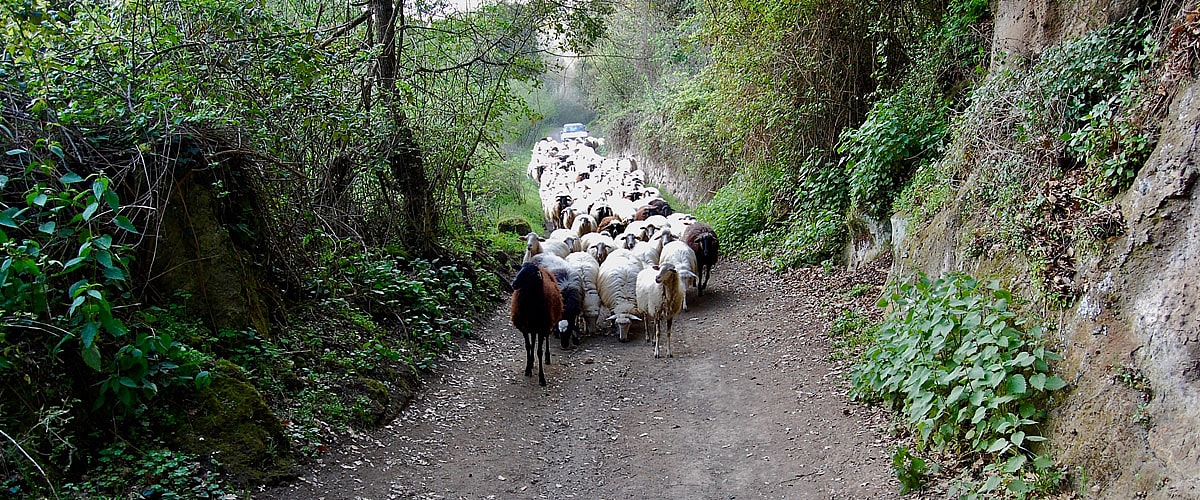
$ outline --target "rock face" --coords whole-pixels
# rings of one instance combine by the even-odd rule
[[[190,409],[184,412],[171,436],[185,451],[199,455],[211,454],[236,480],[249,484],[270,484],[291,476],[294,459],[291,454],[288,436],[280,422],[267,406],[261,394],[250,384],[244,380],[245,375],[239,368],[224,360],[214,370],[211,386],[188,396],[178,403]]]
[[[1044,48],[1123,18],[1139,6],[1139,2],[1131,0],[1074,0],[1065,2],[1049,0],[1000,0],[994,5],[993,69],[1010,64],[1040,53]]]
[[[1156,150],[1139,172],[1132,188],[1114,200],[1124,217],[1125,231],[1107,240],[1099,249],[1081,250],[1077,257],[1075,283],[1082,292],[1075,304],[1062,311],[1047,309],[1041,315],[1058,324],[1055,349],[1066,358],[1055,367],[1072,387],[1046,424],[1055,457],[1072,469],[1076,481],[1086,476],[1085,498],[1200,498],[1200,354],[1200,199],[1195,183],[1200,174],[1200,82],[1183,83],[1170,106]],[[1010,255],[970,254],[970,234],[979,226],[956,201],[921,227],[910,227],[901,215],[893,219],[894,278],[922,271],[933,276],[952,270],[964,270],[981,277],[1011,278],[1003,283],[1025,297],[1037,296],[1028,283],[1032,265]],[[1028,2],[1002,0],[997,5],[994,64],[1005,64],[1007,55],[1026,56],[1127,13],[1135,6],[1126,1]]]
[[[1200,366],[1200,284],[1200,193],[1194,187],[1200,172],[1200,83],[1193,82],[1179,93],[1164,124],[1158,147],[1129,190],[1119,199],[1129,224],[1127,234],[1110,245],[1110,252],[1080,266],[1080,276],[1088,289],[1063,319],[1066,380],[1076,380],[1076,389],[1057,416],[1055,437],[1064,460],[1094,465],[1097,480],[1108,482],[1106,491],[1149,492],[1152,497],[1168,498],[1171,493],[1193,498],[1200,496]],[[1143,373],[1150,386],[1144,401],[1140,393],[1116,375],[1121,371]],[[1130,419],[1141,411],[1146,426],[1135,425]]]

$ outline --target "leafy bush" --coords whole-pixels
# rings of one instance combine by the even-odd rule
[[[168,335],[157,335],[145,330],[133,332],[114,308],[129,300],[129,267],[133,254],[131,246],[122,242],[125,237],[139,232],[125,215],[111,180],[101,173],[84,177],[56,166],[65,157],[58,143],[40,141],[34,152],[12,148],[6,155],[26,164],[23,170],[0,176],[0,317],[7,326],[41,334],[12,338],[0,332],[0,370],[14,368],[20,356],[24,364],[33,359],[55,359],[66,349],[72,349],[100,380],[95,408],[107,404],[123,411],[130,411],[141,401],[156,394],[160,387],[195,378],[202,384],[206,375],[180,359],[184,347]]]
[[[873,340],[874,326],[869,318],[859,310],[855,309],[842,310],[841,316],[835,318],[830,327],[831,349],[830,360],[836,360],[847,359],[859,352]]]
[[[1036,425],[1046,414],[1045,405],[1049,393],[1066,387],[1066,382],[1050,373],[1049,362],[1061,358],[1040,345],[1043,329],[1008,309],[1013,296],[993,282],[982,283],[964,274],[954,274],[934,282],[923,276],[879,301],[880,307],[891,306],[893,310],[877,332],[877,345],[869,349],[852,373],[852,393],[858,398],[881,399],[899,411],[903,423],[916,434],[918,445],[939,450],[966,451],[996,456],[1011,456],[1010,460],[1023,464],[1031,444],[1045,439],[1036,433]]]
[[[875,103],[863,124],[857,128],[844,131],[837,149],[843,156],[849,181],[851,205],[877,219],[883,219],[891,213],[893,199],[911,176],[917,164],[923,160],[940,154],[940,145],[946,135],[947,125],[945,104],[927,89],[908,88]]]
[[[720,238],[722,250],[731,253],[737,253],[754,247],[755,238],[760,235],[769,222],[775,192],[770,182],[746,173],[741,173],[719,190],[710,201],[697,209],[696,213],[697,217],[709,223]]]
[[[225,478],[215,471],[217,464],[212,460],[207,460],[161,448],[142,450],[121,441],[116,441],[98,453],[93,460],[94,473],[91,479],[77,483],[64,484],[63,491],[82,497],[123,498],[199,498],[213,499],[225,497],[227,487]]]
[[[1149,15],[1106,26],[1047,53],[1034,70],[1033,79],[1040,84],[1039,92],[1025,105],[1036,110],[1061,109],[1061,116],[1051,116],[1052,134],[1066,143],[1068,153],[1086,163],[1096,180],[1097,187],[1114,193],[1127,188],[1154,148],[1157,131],[1151,127],[1151,119],[1154,84],[1147,80],[1150,68],[1157,58],[1158,48],[1153,35],[1153,22]]]
[[[928,472],[927,462],[923,459],[910,453],[908,446],[897,446],[892,455],[892,470],[901,484],[900,494],[904,495],[910,492],[919,490],[924,486]]]

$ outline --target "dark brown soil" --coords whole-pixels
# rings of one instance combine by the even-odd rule
[[[586,339],[581,347],[566,353],[553,344],[546,388],[523,376],[524,354],[522,336],[507,323],[507,310],[499,310],[449,359],[399,420],[374,432],[354,435],[291,484],[255,495],[262,498],[584,498],[896,498],[898,485],[891,472],[885,414],[847,401],[844,363],[832,363],[827,321],[844,308],[872,303],[887,272],[881,269],[827,274],[816,268],[783,275],[768,274],[747,263],[731,260],[719,263],[707,294],[690,299],[691,309],[677,317],[673,342],[674,357],[658,359],[640,335],[622,345],[612,334]],[[859,282],[873,285],[872,292],[856,300],[844,293]]]

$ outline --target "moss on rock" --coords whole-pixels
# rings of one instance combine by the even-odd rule
[[[532,232],[532,227],[530,223],[523,218],[517,217],[510,217],[499,221],[496,226],[500,232],[524,235]]]
[[[210,386],[190,396],[190,400],[182,402],[184,415],[174,437],[180,447],[186,452],[204,456],[210,455],[234,478],[246,484],[270,484],[291,476],[290,469],[294,463],[288,438],[280,422],[272,412],[257,389],[244,380],[245,375],[239,367],[222,359],[213,372]]]

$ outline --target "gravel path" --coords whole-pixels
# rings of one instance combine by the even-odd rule
[[[803,270],[784,275],[766,274],[748,263],[730,260],[717,265],[707,295],[690,300],[691,309],[677,317],[673,347],[675,358],[656,359],[636,328],[634,341],[622,344],[612,335],[589,338],[577,349],[564,353],[553,340],[546,388],[523,376],[524,352],[520,334],[507,323],[507,309],[498,310],[443,366],[400,419],[377,431],[353,436],[292,483],[254,495],[258,498],[384,499],[389,498],[557,498],[608,499],[641,498],[896,498],[898,486],[890,471],[889,439],[881,434],[887,419],[881,412],[846,401],[843,363],[829,362],[828,320],[845,307],[869,304],[874,298],[847,299],[844,292],[859,282],[879,286],[887,268],[827,275],[819,270]]]

